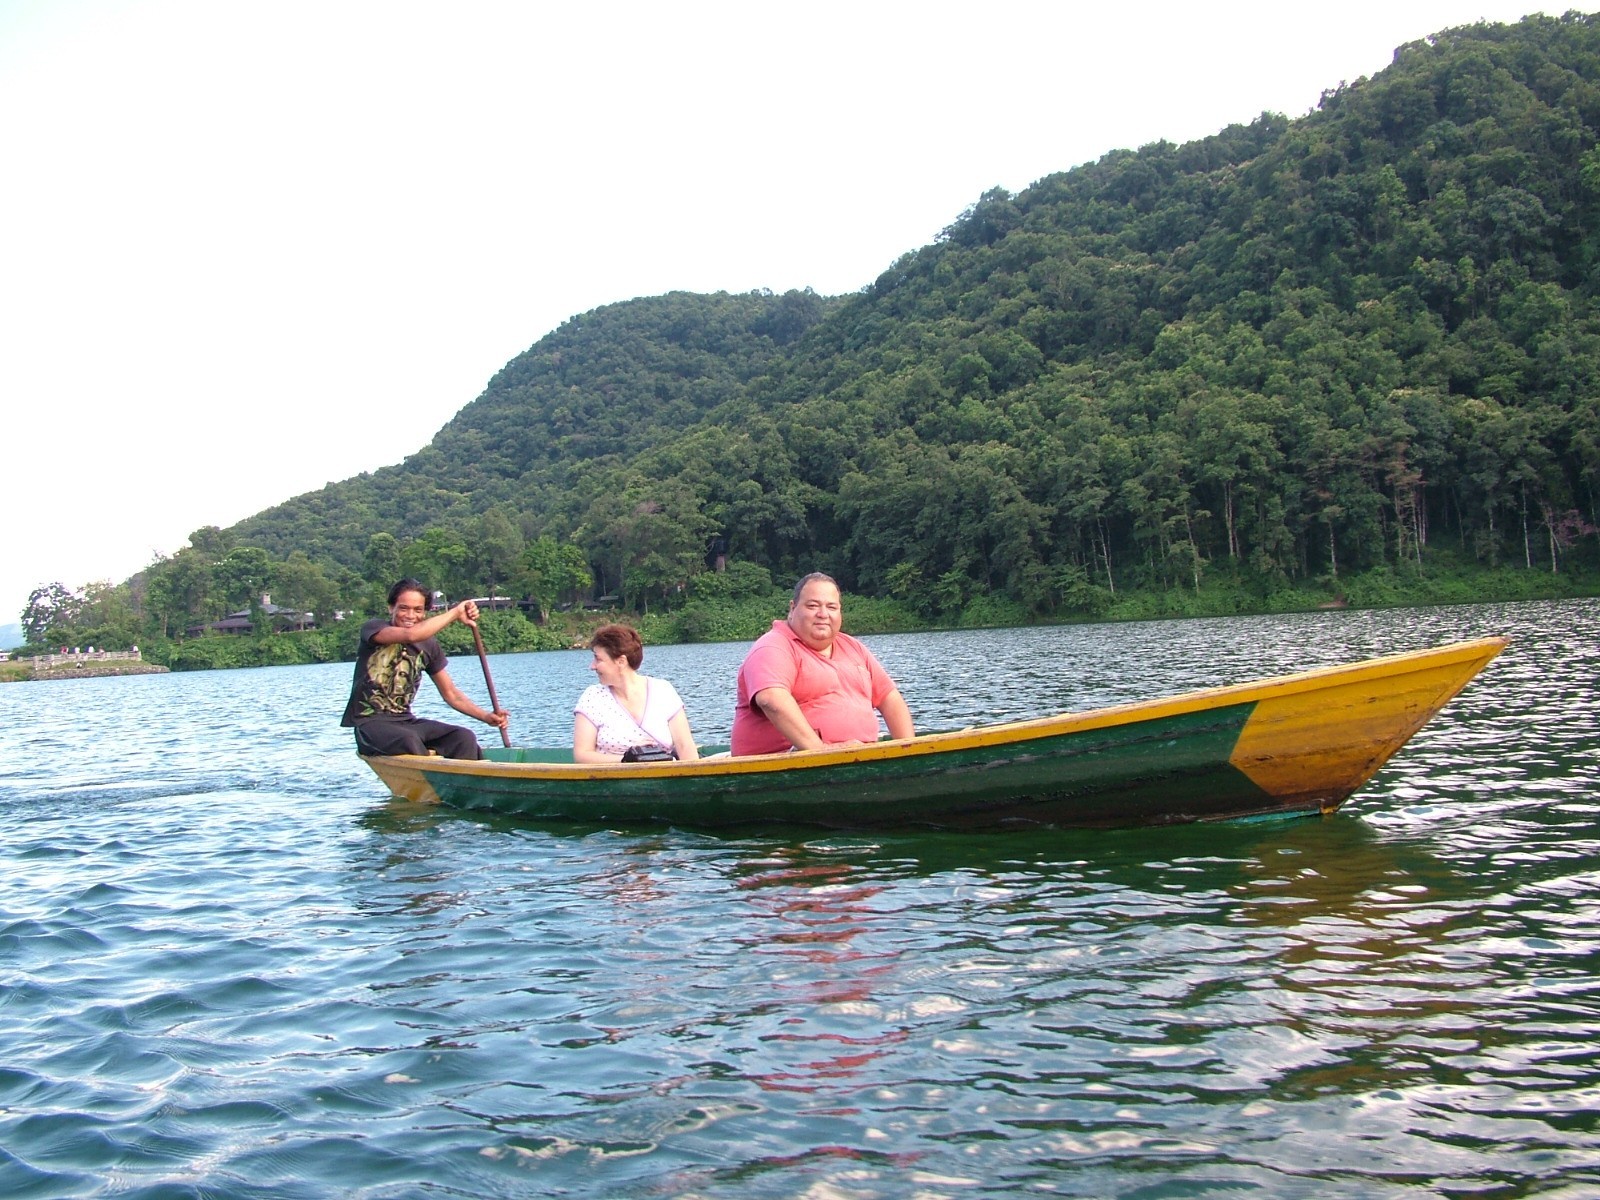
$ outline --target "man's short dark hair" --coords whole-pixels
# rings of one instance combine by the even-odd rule
[[[791,608],[798,604],[802,592],[807,585],[812,582],[825,582],[831,584],[842,594],[842,590],[834,578],[822,572],[812,572],[802,577],[795,586],[791,600]]]
[[[418,591],[424,598],[425,604],[431,605],[431,593],[423,583],[414,578],[406,577],[395,583],[388,591],[387,602],[391,607],[395,605],[403,593],[409,591]]]

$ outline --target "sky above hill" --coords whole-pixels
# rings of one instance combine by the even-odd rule
[[[207,525],[227,526],[276,502],[400,460],[423,446],[505,363],[571,316],[604,304],[671,290],[854,292],[951,223],[989,187],[1014,190],[1118,148],[1204,137],[1267,111],[1303,116],[1327,89],[1381,71],[1398,45],[1477,20],[1514,21],[1536,9],[1526,0],[1355,0],[1330,9],[1273,2],[1140,4],[895,2],[551,4],[490,0],[448,6],[399,0],[283,0],[274,4],[196,0],[0,0],[0,388],[9,436],[0,477],[0,624],[16,619],[35,586],[123,580]]]

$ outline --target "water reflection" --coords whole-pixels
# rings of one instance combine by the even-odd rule
[[[1318,918],[1360,919],[1361,914],[1396,899],[1423,895],[1459,899],[1469,894],[1473,887],[1421,846],[1382,838],[1371,825],[1343,814],[1320,820],[1275,822],[1270,832],[1250,842],[1236,863],[1240,880],[1229,888],[1240,904],[1237,920],[1266,925],[1291,925]]]
[[[834,862],[774,864],[767,860],[739,873],[736,886],[752,905],[740,924],[750,930],[740,941],[756,962],[763,963],[772,983],[771,1004],[791,1012],[761,1038],[779,1065],[747,1076],[761,1089],[845,1097],[867,1074],[868,1067],[908,1036],[903,1026],[860,1032],[852,1020],[894,977],[902,951],[880,944],[893,915],[874,903],[886,890],[856,865]],[[825,1110],[837,1114],[856,1110],[835,1107]]]

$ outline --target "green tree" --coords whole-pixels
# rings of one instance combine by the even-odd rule
[[[109,581],[98,581],[85,586],[76,616],[73,641],[78,644],[93,645],[99,649],[126,649],[138,641],[139,622],[132,603],[131,589],[125,584],[114,584]]]
[[[460,534],[443,526],[430,526],[416,538],[401,548],[401,568],[404,575],[420,580],[432,590],[441,591],[455,601],[468,596],[473,592],[468,568],[471,558],[471,550]]]
[[[76,623],[83,604],[82,596],[58,581],[33,589],[20,618],[23,632],[29,645],[40,646],[58,644],[68,640],[67,631]]]
[[[663,603],[684,596],[690,580],[705,569],[705,554],[714,527],[692,492],[680,482],[637,479],[622,495],[604,498],[593,506],[579,536],[605,566],[607,575],[619,584],[624,604],[646,613],[651,599]]]
[[[582,552],[578,547],[569,543],[557,543],[552,537],[544,536],[527,545],[521,556],[520,569],[514,578],[515,584],[537,607],[540,625],[546,623],[550,612],[556,605],[577,595],[592,584],[592,576]]]
[[[231,550],[211,567],[216,594],[230,610],[246,607],[258,607],[272,575],[272,563],[266,551],[256,547],[238,547]]]
[[[158,611],[162,625],[163,636],[171,636],[184,632],[191,622],[203,620],[221,610],[213,610],[214,577],[211,564],[202,552],[190,546],[152,568],[152,580],[146,594],[151,601],[160,605]]]
[[[402,565],[401,547],[396,538],[386,531],[380,531],[371,535],[367,543],[362,562],[362,573],[368,582],[384,592],[401,577]]]
[[[173,592],[174,584],[171,560],[158,555],[145,572],[144,602],[146,614],[161,637],[169,637],[171,629],[176,625],[181,628],[187,614],[175,613],[177,599]]]
[[[497,594],[497,590],[515,575],[524,544],[522,534],[503,511],[497,508],[486,512],[476,520],[471,551],[471,563],[474,574],[491,598]]]
[[[235,537],[231,531],[226,531],[214,525],[208,525],[195,530],[189,537],[189,546],[208,561],[216,561],[225,556],[235,543]]]
[[[311,612],[316,623],[324,625],[331,621],[337,602],[338,588],[319,565],[314,563],[302,551],[293,551],[283,563],[272,564],[270,581],[274,602],[298,613]]]

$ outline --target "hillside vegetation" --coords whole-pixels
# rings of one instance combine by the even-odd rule
[[[989,190],[933,243],[907,254],[857,295],[669,295],[623,302],[577,316],[512,361],[425,447],[403,463],[286,502],[157,563],[128,589],[128,612],[167,635],[246,596],[240,578],[271,585],[278,603],[371,608],[375,587],[404,567],[451,593],[530,595],[544,612],[584,596],[615,596],[621,609],[655,615],[758,596],[806,569],[831,570],[849,590],[932,622],[1047,619],[1387,600],[1448,579],[1450,599],[1474,595],[1470,578],[1533,595],[1592,587],[1597,563],[1600,337],[1595,308],[1600,229],[1600,18],[1576,15],[1456,29],[1401,47],[1383,73],[1326,93],[1317,111],[1295,121],[1271,114],[1185,146],[1157,143],[1042,179],[1019,194]],[[703,619],[685,637],[724,629]]]

